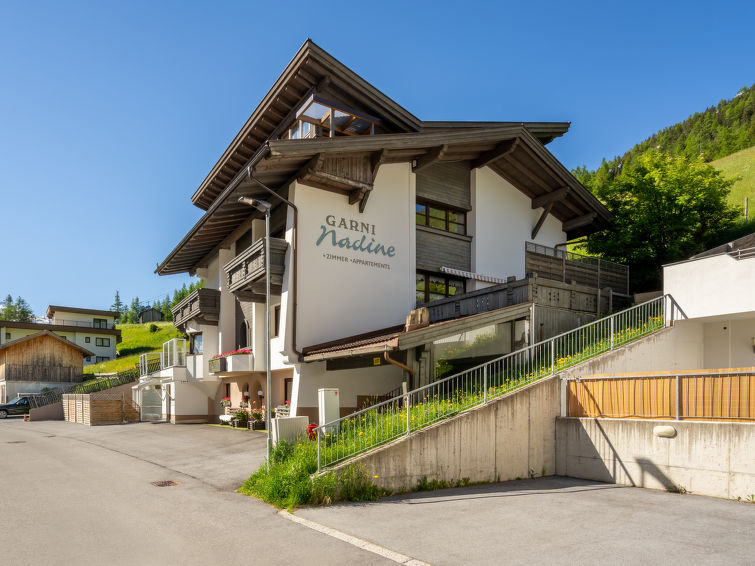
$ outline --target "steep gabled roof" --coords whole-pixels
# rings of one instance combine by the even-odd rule
[[[89,357],[94,356],[94,353],[48,330],[43,331],[10,341],[0,345],[0,350],[9,349],[22,343],[41,338],[41,337],[48,336],[55,339],[69,347],[78,351],[81,352],[84,357]]]
[[[193,195],[192,203],[206,211],[223,190],[248,163],[268,139],[275,138],[293,119],[293,114],[302,102],[314,93],[336,100],[354,109],[379,118],[383,133],[394,133],[423,132],[469,128],[475,129],[516,124],[512,122],[423,122],[313,42],[307,39],[265,96]],[[554,138],[564,134],[569,129],[569,123],[537,122],[526,122],[528,130],[543,143],[547,143]]]

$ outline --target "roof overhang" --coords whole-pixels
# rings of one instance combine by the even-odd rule
[[[246,219],[253,215],[248,206],[238,203],[238,196],[260,196],[265,194],[249,176],[249,172],[266,185],[279,190],[303,175],[308,164],[320,157],[372,156],[376,163],[413,163],[415,168],[436,161],[468,161],[471,168],[488,166],[531,199],[533,203],[546,202],[550,213],[563,223],[564,230],[570,239],[608,228],[611,218],[610,213],[544,146],[522,123],[478,129],[463,129],[364,136],[268,141],[235,176],[202,217],[155,271],[161,275],[194,271],[197,265]]]
[[[44,330],[39,332],[22,337],[5,343],[0,346],[0,350],[10,349],[20,344],[47,336],[56,340],[62,343],[69,348],[79,351],[84,357],[89,357],[94,356],[94,353],[48,330]]]

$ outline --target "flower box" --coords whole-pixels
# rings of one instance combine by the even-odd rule
[[[265,421],[249,421],[249,428],[252,430],[264,430],[266,429],[266,425]]]
[[[226,367],[225,371],[231,372],[242,371],[248,372],[249,371],[253,371],[253,354],[237,354],[225,358],[226,362]]]
[[[209,372],[214,373],[225,371],[227,366],[226,362],[227,358],[221,357],[217,358],[209,360]]]

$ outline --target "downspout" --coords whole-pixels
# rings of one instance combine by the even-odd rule
[[[386,349],[384,352],[384,359],[389,363],[401,368],[409,373],[413,378],[415,374],[413,369],[399,361],[391,358],[389,355],[389,350]]]
[[[293,305],[293,313],[292,320],[293,324],[292,333],[292,342],[291,349],[297,357],[297,361],[301,361],[302,356],[301,352],[296,349],[296,343],[298,292],[298,248],[297,244],[298,238],[298,208],[291,202],[274,191],[252,175],[252,165],[247,168],[247,173],[249,180],[255,182],[269,193],[282,201],[293,209],[293,225],[292,262],[294,269],[292,285]]]

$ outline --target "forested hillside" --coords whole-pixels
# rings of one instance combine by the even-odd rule
[[[600,185],[615,178],[624,168],[635,164],[640,156],[650,150],[655,150],[674,156],[680,156],[694,161],[700,157],[706,162],[718,159],[755,145],[755,85],[743,88],[730,100],[722,100],[716,105],[694,114],[682,122],[666,127],[644,141],[636,145],[624,154],[609,161],[604,160],[596,171],[589,171],[584,167],[577,168],[574,172],[578,179],[587,186]]]

